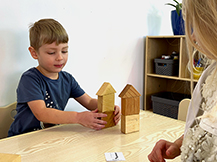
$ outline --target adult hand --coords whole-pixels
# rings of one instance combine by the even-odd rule
[[[179,155],[180,155],[180,146],[175,143],[176,142],[172,143],[165,140],[161,140],[159,141],[158,141],[152,151],[148,156],[149,161],[152,162],[165,162],[165,159],[172,159]]]

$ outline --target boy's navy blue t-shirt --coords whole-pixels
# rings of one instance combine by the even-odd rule
[[[57,80],[53,80],[47,77],[42,74],[35,68],[31,68],[22,75],[17,89],[17,114],[14,121],[9,129],[8,136],[12,136],[32,131],[37,129],[41,129],[40,122],[33,114],[27,103],[27,102],[35,100],[44,100],[47,108],[52,108],[60,110],[64,110],[69,98],[76,98],[82,96],[85,92],[79,85],[72,75],[66,72],[61,71]]]

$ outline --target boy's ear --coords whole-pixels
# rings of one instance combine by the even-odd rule
[[[34,48],[30,46],[28,49],[31,55],[34,59],[38,59],[37,53],[35,49]]]

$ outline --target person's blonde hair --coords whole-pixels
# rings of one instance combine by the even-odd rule
[[[196,48],[198,50],[203,53],[208,57],[212,59],[217,60],[217,47],[216,49],[217,41],[217,1],[215,0],[183,0],[183,15],[185,22],[185,29],[187,41],[189,44],[188,48],[192,49],[192,46]],[[209,53],[209,54],[205,53],[200,48],[198,45],[196,45],[192,37],[191,36],[193,31],[196,31],[196,36],[199,41],[200,39],[200,42],[206,49]]]
[[[57,21],[53,19],[41,19],[30,26],[29,32],[30,46],[32,46],[37,52],[42,45],[46,44],[50,44],[54,42],[56,42],[57,45],[61,43],[68,43],[69,37],[68,39],[68,35],[66,31],[61,24]]]
[[[208,57],[207,62],[211,63],[211,61],[209,60],[217,61],[217,0],[183,0],[182,3],[183,8],[182,9],[183,17],[185,21],[185,30],[187,42],[189,58],[189,61],[191,65],[191,74],[193,70],[192,69],[193,59],[192,55],[194,54],[193,50],[195,49],[202,53],[207,57]],[[206,114],[201,116],[200,118],[210,118],[212,122],[213,121],[217,120],[213,114],[217,114],[217,106],[213,107],[212,111]],[[192,74],[191,77],[191,93],[193,90],[193,79]],[[197,44],[192,36],[193,31],[195,34],[196,41],[199,41],[200,44]],[[202,86],[201,92],[203,91],[203,87]],[[193,104],[193,111],[195,110]],[[215,71],[216,75],[217,71]],[[195,115],[196,117],[196,113],[195,111]],[[196,97],[198,96],[193,96]],[[193,97],[192,100],[194,99]]]
[[[209,58],[209,59],[207,59],[209,61],[208,65],[210,63],[210,59],[216,60],[217,62],[217,47],[216,49],[217,41],[217,0],[183,0],[182,3],[182,9],[183,17],[185,21],[185,31],[187,42],[188,52],[189,56],[189,60],[191,67],[191,74],[193,70],[192,63],[193,65],[193,50],[195,49],[202,53]],[[199,46],[192,37],[192,34],[194,30],[196,33],[196,39],[200,41],[200,44],[202,44],[205,49],[201,49],[200,45]],[[193,85],[191,85],[191,92],[193,89]],[[192,74],[191,77],[192,79]]]

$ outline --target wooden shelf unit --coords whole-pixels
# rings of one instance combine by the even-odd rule
[[[145,64],[145,68],[144,73],[145,71],[144,90],[144,110],[148,110],[152,109],[152,105],[151,96],[152,95],[159,92],[167,91],[188,94],[190,94],[190,82],[191,84],[190,74],[187,68],[188,60],[188,56],[187,49],[186,40],[185,36],[147,36],[146,39],[146,45]],[[155,74],[155,65],[154,60],[155,58],[159,58],[164,54],[168,55],[172,54],[173,50],[179,53],[179,63],[178,76],[171,76],[161,75]],[[194,80],[194,81],[196,85],[197,80]]]

